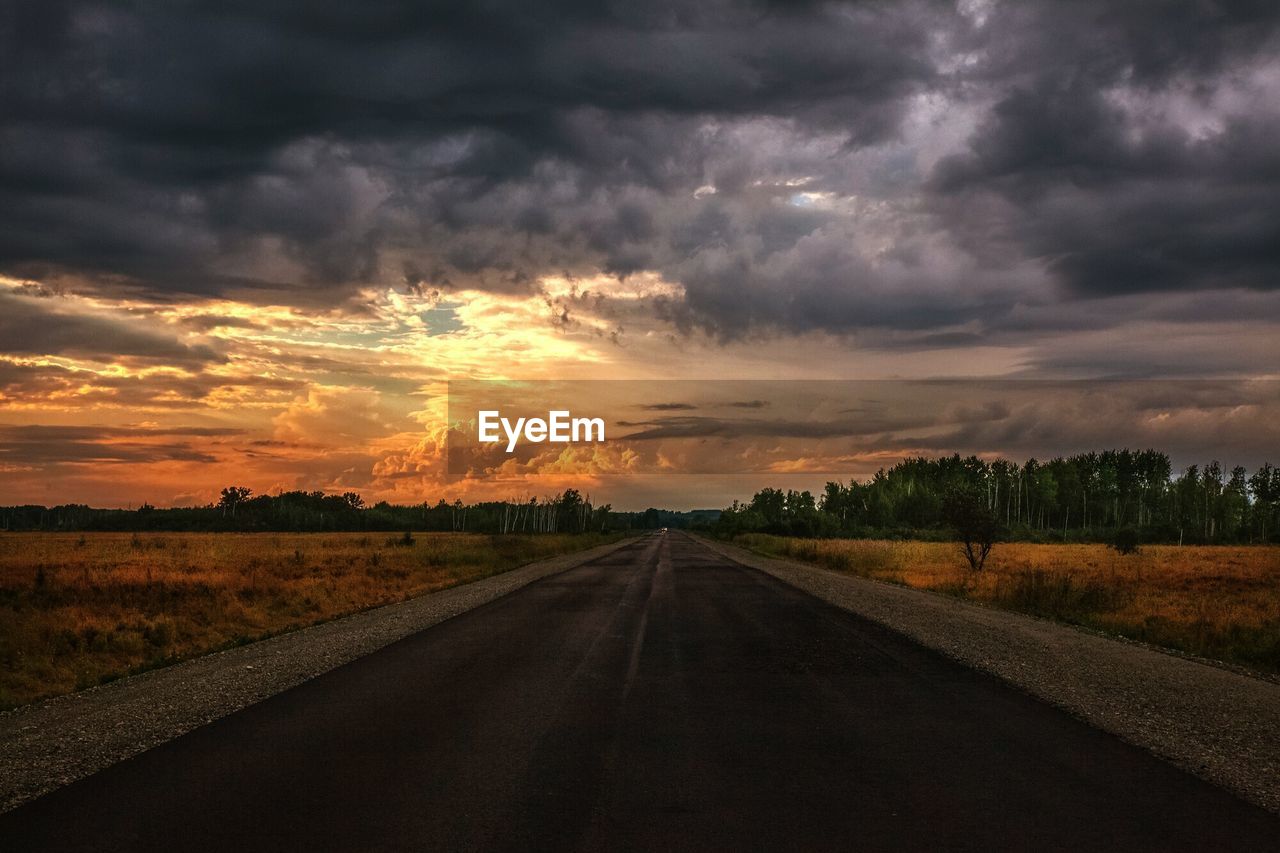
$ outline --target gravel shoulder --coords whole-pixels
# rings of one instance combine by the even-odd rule
[[[1122,642],[1030,616],[992,609],[938,594],[908,589],[794,562],[765,557],[725,543],[698,537],[707,547],[740,564],[757,569],[839,607],[879,623],[967,665],[989,673],[1088,722],[1275,813],[1280,810],[1280,684],[1139,645]]]
[[[0,714],[0,813],[8,809],[301,683],[398,640],[498,598],[542,578],[576,567],[636,541],[626,540],[537,562],[465,585],[378,608],[170,666]]]

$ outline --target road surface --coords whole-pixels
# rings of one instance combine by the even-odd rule
[[[997,682],[674,534],[649,536],[608,556],[534,584],[0,816],[0,849],[16,851],[555,850],[1157,850],[1276,849],[1280,819]]]

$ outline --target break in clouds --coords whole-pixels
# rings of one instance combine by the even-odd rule
[[[820,331],[918,348],[1017,343],[1050,332],[1072,332],[1080,344],[1042,353],[1043,367],[1098,369],[1109,356],[1092,334],[1130,321],[1275,320],[1280,276],[1280,8],[1271,2],[952,2],[362,3],[7,3],[0,29],[0,274],[52,287],[167,302],[213,297],[322,309],[350,307],[363,289],[537,293],[541,277],[652,274],[677,287],[646,304],[657,320],[722,339]],[[122,353],[164,346],[141,331],[122,338]],[[72,348],[83,331],[64,321],[53,330],[56,345]],[[1133,353],[1134,372],[1157,369],[1150,353]],[[29,336],[17,330],[6,351],[30,350]],[[174,358],[208,360],[211,354],[185,350]]]

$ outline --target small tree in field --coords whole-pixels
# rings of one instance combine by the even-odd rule
[[[1117,530],[1111,547],[1122,555],[1129,555],[1139,552],[1140,536],[1138,531],[1132,527],[1122,527]]]
[[[944,514],[947,522],[953,529],[961,545],[961,550],[973,572],[978,572],[982,570],[994,544],[1002,532],[1001,524],[995,514],[988,506],[983,494],[971,490],[955,489],[948,493],[944,505]]]

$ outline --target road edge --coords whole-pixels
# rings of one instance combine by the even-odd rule
[[[731,561],[762,572],[833,605],[884,626],[965,665],[987,673],[1269,811],[1280,813],[1280,696],[1280,684],[1049,621],[796,562],[759,555],[727,543],[696,535],[692,538]]]
[[[516,591],[536,581],[600,559],[638,540],[630,535],[618,541],[538,561],[462,585],[346,616],[235,648],[209,654],[68,695],[52,698],[0,714],[0,813],[284,691],[409,636]]]

